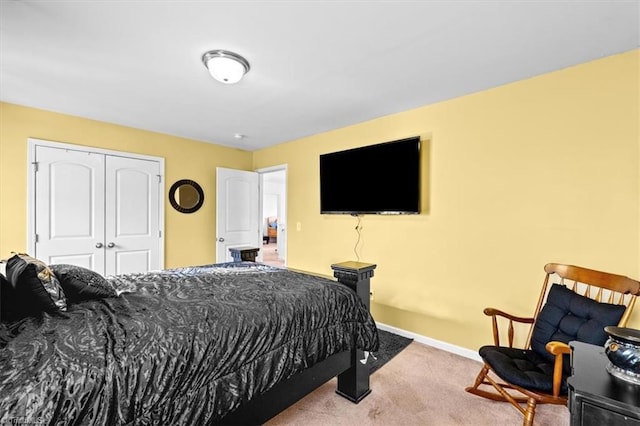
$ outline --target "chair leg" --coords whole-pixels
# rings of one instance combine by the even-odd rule
[[[465,389],[467,392],[497,401],[503,401],[508,402],[524,416],[523,426],[533,426],[533,419],[534,419],[537,402],[534,398],[522,398],[512,395],[504,389],[504,385],[500,385],[489,376],[490,368],[485,364],[477,376],[473,385]],[[477,388],[484,384],[490,385],[499,393],[489,392]],[[526,408],[523,408],[520,404],[520,402],[526,402]]]
[[[532,426],[536,408],[537,401],[533,398],[529,398],[527,402],[527,406],[525,411],[524,416],[523,426]]]
[[[473,385],[464,389],[466,391],[475,395],[496,401],[509,402],[511,401],[502,395],[505,391],[498,393],[494,391],[488,391],[480,388],[481,385],[493,386],[491,387],[499,392],[504,387],[509,385],[499,385],[489,377],[490,369],[488,365],[484,364],[484,365],[480,372],[477,376]],[[519,402],[526,402],[526,399],[512,396],[508,394],[507,395]]]
[[[489,372],[489,367],[485,364],[484,363],[483,367],[479,373],[476,378],[473,386],[472,387],[473,389],[477,389],[483,382],[485,378]]]
[[[498,394],[494,392],[490,392],[483,389],[479,389],[480,386],[484,384],[489,384],[487,380],[486,380],[490,370],[488,366],[484,363],[483,367],[477,376],[475,380],[473,385],[465,388],[465,392],[466,391],[475,395],[483,397],[489,399],[497,401],[506,401],[503,397]]]

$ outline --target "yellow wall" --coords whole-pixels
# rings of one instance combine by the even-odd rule
[[[360,260],[378,264],[373,280],[374,298],[372,309],[378,321],[471,349],[491,341],[489,320],[481,314],[485,306],[495,306],[523,316],[531,314],[542,282],[545,262],[570,263],[640,278],[640,180],[638,51],[633,51],[477,93],[276,146],[254,153],[254,168],[288,163],[288,266],[330,275],[329,264],[354,259],[357,219],[347,216],[320,215],[318,157],[321,153],[422,134],[425,151],[423,215],[415,216],[364,216]],[[636,310],[629,325],[640,329],[640,309]]]
[[[531,313],[543,276],[543,265],[548,262],[566,262],[640,278],[640,124],[639,51],[634,51],[444,102],[343,128],[251,153],[184,139],[8,104],[0,104],[0,257],[26,248],[26,140],[31,137],[164,157],[166,162],[165,199],[170,183],[182,177],[198,181],[206,192],[204,208],[192,215],[179,214],[165,202],[165,267],[213,262],[215,257],[215,166],[250,170],[281,164],[288,164],[288,266],[331,276],[330,264],[354,259],[353,249],[357,239],[355,217],[319,214],[318,154],[416,135],[424,137],[423,214],[416,216],[364,216],[359,260],[378,264],[372,283],[375,294],[372,310],[378,321],[473,350],[491,340],[489,322],[481,312],[489,304],[523,316]],[[640,329],[640,307],[629,325]]]
[[[215,235],[215,192],[216,166],[250,170],[252,154],[249,152],[171,136],[5,103],[0,103],[0,258],[5,258],[13,251],[26,251],[27,187],[27,139],[31,137],[41,139],[155,156],[165,157],[165,268],[216,262]],[[205,193],[204,205],[199,211],[191,214],[179,213],[170,206],[167,195],[172,182],[182,178],[194,180],[202,186]]]

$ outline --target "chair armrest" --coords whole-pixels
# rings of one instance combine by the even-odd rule
[[[563,355],[571,353],[571,349],[569,345],[565,343],[557,341],[549,341],[545,347],[547,351],[555,356],[554,364],[553,385],[553,396],[559,396],[562,382],[563,370],[563,365],[564,359]]]
[[[547,343],[545,347],[548,352],[556,356],[558,355],[569,354],[571,353],[571,349],[569,345],[563,342],[555,341],[551,341]]]
[[[532,324],[534,323],[534,318],[528,317],[519,317],[494,308],[489,307],[484,309],[484,314],[492,317],[492,326],[495,346],[500,346],[500,340],[498,324],[498,317],[502,317],[508,319],[508,341],[509,347],[513,347],[514,331],[513,323],[515,322],[519,323]]]
[[[520,317],[512,315],[500,310],[493,308],[484,308],[484,314],[488,316],[500,316],[516,322],[532,324],[534,322],[534,318],[528,317]]]

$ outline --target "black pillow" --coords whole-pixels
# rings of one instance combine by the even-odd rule
[[[15,311],[17,307],[17,302],[15,292],[11,284],[4,275],[0,274],[0,321],[9,321],[17,318],[18,316]]]
[[[8,259],[6,268],[7,278],[15,291],[17,297],[21,315],[32,315],[44,311],[51,313],[61,311],[66,311],[67,307],[65,294],[57,278],[44,262],[25,254],[17,254]]]
[[[604,330],[605,326],[618,324],[625,310],[625,306],[597,302],[587,297],[578,294],[559,284],[553,284],[550,290],[545,304],[537,318],[533,331],[531,345],[533,350],[552,361],[553,356],[546,351],[545,346],[550,341],[559,341],[567,343],[573,340],[603,346],[608,337]]]
[[[86,268],[78,266],[66,264],[56,264],[48,266],[58,278],[69,301],[75,301],[112,297],[116,297],[117,293],[113,287],[103,276],[96,272]]]

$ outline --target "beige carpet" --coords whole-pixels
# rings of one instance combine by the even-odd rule
[[[370,380],[372,393],[357,405],[335,394],[336,382],[332,380],[268,422],[267,426],[286,425],[322,426],[333,425],[435,425],[439,426],[454,425],[521,425],[523,419],[520,413],[509,404],[492,401],[466,393],[463,389],[472,383],[481,367],[480,363],[454,354],[427,346],[413,341],[409,346],[372,375]],[[534,425],[564,426],[569,424],[569,412],[565,406],[551,405],[540,405],[536,411]]]
[[[284,267],[284,261],[278,257],[277,246],[277,242],[270,242],[270,243],[262,245],[262,263],[273,266]]]

